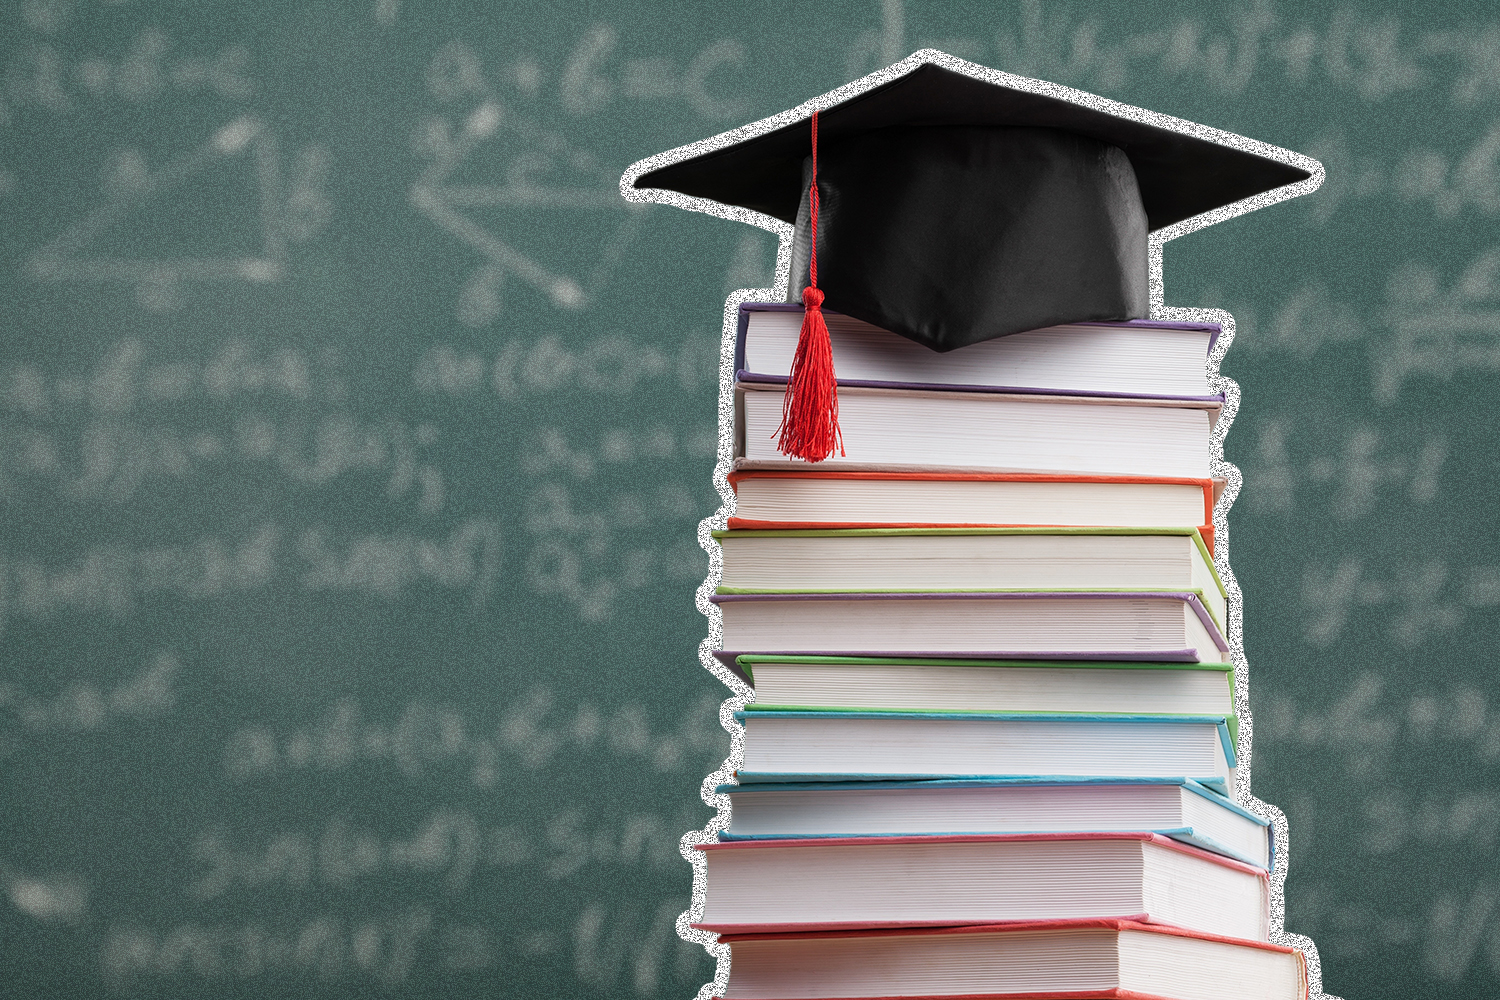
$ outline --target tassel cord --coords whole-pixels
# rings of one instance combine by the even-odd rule
[[[804,317],[784,399],[782,420],[778,432],[778,450],[783,454],[813,463],[823,461],[837,449],[841,457],[845,454],[838,419],[837,386],[829,334],[821,309],[825,294],[817,287],[817,231],[819,199],[817,181],[818,112],[814,111],[811,121],[812,155],[812,177],[809,194],[810,228],[809,284],[803,291]]]

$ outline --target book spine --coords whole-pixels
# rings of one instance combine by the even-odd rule
[[[739,307],[737,322],[737,332],[733,363],[734,370],[738,380],[738,375],[745,367],[745,356],[747,341],[749,316],[751,311],[745,303]]]

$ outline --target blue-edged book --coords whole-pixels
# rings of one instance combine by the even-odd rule
[[[1271,871],[1274,864],[1274,843],[1270,823],[1188,778],[1120,778],[1042,776],[962,780],[765,783],[720,786],[717,790],[730,796],[733,824],[719,836],[724,840],[1032,833],[1152,832]]]
[[[1065,777],[1186,777],[1226,795],[1233,786],[1236,755],[1225,716],[1096,715],[1072,713],[959,713],[754,711],[735,714],[747,730],[739,781],[827,781],[1013,777],[1043,775]]]

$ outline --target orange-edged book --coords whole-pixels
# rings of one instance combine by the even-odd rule
[[[1225,480],[1005,473],[866,471],[800,468],[796,470],[737,470],[727,477],[737,496],[736,513],[728,522],[729,529],[790,529],[1066,526],[1131,527],[1198,527],[1211,553],[1213,548],[1212,510]]]
[[[765,1000],[955,998],[1162,1000],[1303,1000],[1309,995],[1305,957],[1293,948],[1120,919],[1084,919],[914,930],[902,929],[809,934],[725,935],[733,961],[723,1000]]]

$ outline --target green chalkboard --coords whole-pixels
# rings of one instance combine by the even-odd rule
[[[697,663],[707,625],[693,598],[709,564],[696,525],[715,511],[717,357],[724,296],[771,282],[777,244],[769,232],[619,197],[618,176],[632,161],[775,113],[926,46],[1281,145],[1323,160],[1328,182],[1315,194],[1182,237],[1165,248],[1166,303],[1230,309],[1239,331],[1222,369],[1244,392],[1225,450],[1245,479],[1228,519],[1232,565],[1241,586],[1254,715],[1253,792],[1287,811],[1292,829],[1285,926],[1320,945],[1325,990],[1345,997],[1492,996],[1500,982],[1500,701],[1491,666],[1500,598],[1500,541],[1486,516],[1500,501],[1494,378],[1500,356],[1500,19],[1484,6],[1376,3],[1326,12],[1263,4],[1088,3],[444,4],[406,0],[189,4],[129,0],[14,0],[0,12],[0,944],[6,997],[691,997],[714,964],[673,932],[692,885],[677,839],[711,817],[698,788],[729,750],[717,713],[726,690]]]

